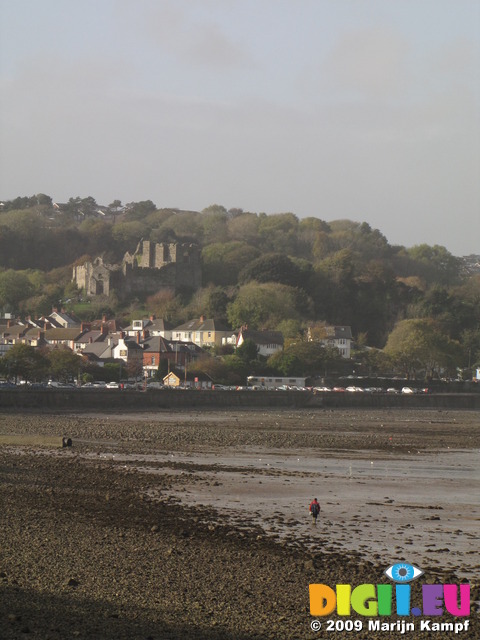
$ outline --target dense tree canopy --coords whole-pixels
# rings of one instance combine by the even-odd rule
[[[434,378],[441,371],[455,372],[455,366],[460,357],[460,345],[448,337],[432,319],[412,319],[399,322],[388,338],[385,348],[385,353],[392,358],[393,362],[401,368],[407,377],[415,377],[418,371],[423,371],[427,378]]]
[[[458,367],[472,367],[480,360],[480,277],[467,274],[460,259],[451,255],[445,247],[421,244],[410,248],[389,245],[384,235],[366,223],[338,219],[327,223],[319,217],[298,218],[294,213],[255,213],[213,204],[198,212],[158,207],[150,199],[123,205],[119,199],[101,207],[92,196],[74,196],[64,203],[54,203],[51,197],[41,193],[4,202],[0,210],[0,311],[36,315],[47,314],[52,305],[70,304],[83,319],[92,318],[104,310],[130,318],[139,313],[154,314],[175,324],[203,314],[229,323],[233,330],[247,323],[251,328],[282,330],[284,337],[300,339],[308,327],[320,320],[333,325],[350,325],[355,336],[362,336],[367,346],[386,349],[397,365],[410,373],[420,369],[433,373]],[[133,298],[121,306],[115,296],[95,299],[87,306],[71,280],[71,266],[101,255],[108,262],[119,262],[126,251],[133,252],[141,238],[157,242],[194,242],[201,246],[203,288],[193,294],[186,292],[176,295],[161,290],[144,301]],[[299,354],[287,349],[276,370],[298,371]],[[364,350],[360,354],[370,365],[379,358]],[[238,356],[230,356],[232,366],[244,367]],[[306,352],[301,354],[302,368],[308,360]]]

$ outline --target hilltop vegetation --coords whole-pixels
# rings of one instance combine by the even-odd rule
[[[390,245],[383,234],[366,223],[339,220],[328,223],[316,217],[300,219],[291,212],[268,215],[213,205],[200,212],[159,208],[149,200],[123,205],[117,199],[107,206],[99,206],[92,197],[74,198],[59,206],[44,194],[4,202],[0,213],[0,311],[39,317],[61,303],[86,319],[105,312],[129,319],[151,312],[176,324],[201,314],[227,321],[234,329],[245,323],[251,328],[282,330],[287,339],[300,339],[305,328],[319,322],[351,326],[359,348],[384,347],[398,357],[398,326],[418,333],[420,329],[450,353],[450,366],[471,367],[480,357],[479,319],[480,315],[480,277],[464,273],[462,261],[440,246],[419,245],[411,248]],[[134,299],[122,307],[114,295],[87,303],[71,281],[72,265],[102,255],[107,262],[119,262],[126,251],[133,251],[141,238],[155,242],[194,242],[202,247],[203,288],[194,293],[186,291],[177,296],[162,292],[144,299]],[[413,327],[409,320],[424,321]]]

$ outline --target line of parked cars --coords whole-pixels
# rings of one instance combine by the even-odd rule
[[[107,389],[150,390],[176,389],[183,390],[189,388],[182,385],[175,387],[166,386],[162,382],[155,380],[132,382],[123,382],[119,383],[114,381],[108,382],[103,381],[87,382],[80,386],[72,382],[61,382],[53,380],[46,382],[22,382],[15,384],[10,381],[0,381],[0,389],[28,388],[33,389]],[[268,388],[264,386],[238,386],[215,384],[210,389],[217,391],[240,391],[244,390],[253,391],[301,391],[317,393],[377,393],[400,394],[414,394],[429,393],[429,388],[417,388],[404,386],[400,389],[389,387],[391,388],[372,387],[364,388],[356,386],[336,386],[330,387],[326,386],[304,387],[283,385],[273,388]]]
[[[430,389],[426,388],[421,389],[409,387],[403,387],[399,389],[391,387],[386,389],[379,387],[373,387],[363,388],[356,386],[340,387],[342,386],[328,387],[324,386],[322,387],[314,387],[313,391],[317,393],[320,392],[353,393],[378,393],[401,394],[413,394],[428,393]]]

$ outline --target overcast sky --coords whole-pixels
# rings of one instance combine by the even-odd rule
[[[92,196],[101,204],[152,199],[157,206],[200,210],[214,203],[270,214],[290,211],[301,217],[314,216],[327,221],[344,218],[368,223],[383,232],[390,243],[409,247],[422,243],[443,245],[456,256],[480,252],[480,2],[474,0],[59,0],[0,0],[0,48],[1,60],[0,197],[6,199],[42,192],[61,202],[76,196]]]

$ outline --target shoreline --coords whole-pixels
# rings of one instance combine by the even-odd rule
[[[291,490],[282,490],[300,479],[289,458],[308,458],[314,433],[320,436],[315,450],[325,454],[321,481],[337,483],[349,464],[379,463],[393,456],[400,461],[409,458],[406,447],[423,442],[422,455],[427,458],[460,448],[472,454],[480,447],[480,427],[477,413],[448,411],[378,411],[238,410],[223,411],[159,412],[134,416],[111,413],[93,414],[0,413],[0,433],[67,435],[74,441],[69,449],[0,446],[0,582],[4,595],[0,608],[0,636],[5,639],[23,637],[22,624],[31,638],[142,638],[247,639],[312,637],[308,607],[308,583],[317,582],[328,584],[384,581],[383,573],[390,559],[381,551],[370,560],[366,549],[340,546],[334,516],[342,526],[339,504],[325,505],[324,521],[332,524],[316,530],[317,542],[312,548],[291,523],[294,518],[285,510],[270,523],[249,516],[258,510],[258,489],[280,491],[287,506]],[[215,502],[199,504],[195,492],[200,488],[204,495],[255,503],[229,519]],[[412,497],[399,503],[391,493],[394,483],[388,492],[382,490],[382,500],[366,499],[362,505],[385,515],[400,505],[414,507]],[[455,580],[458,567],[440,566],[432,561],[426,582]],[[408,509],[416,514],[441,515],[432,525],[447,529],[442,512]],[[400,559],[411,560],[416,542],[400,547]],[[256,454],[267,455],[270,468],[252,462]],[[291,531],[291,542],[277,534],[279,525]],[[344,477],[337,489],[341,495],[351,480]],[[310,468],[298,487],[310,483]],[[355,528],[367,534],[366,520]],[[351,637],[350,633],[336,633],[336,637]],[[313,527],[302,523],[309,536]],[[388,638],[405,637],[392,631]],[[296,493],[292,505],[302,500]],[[395,501],[387,505],[385,495]]]

